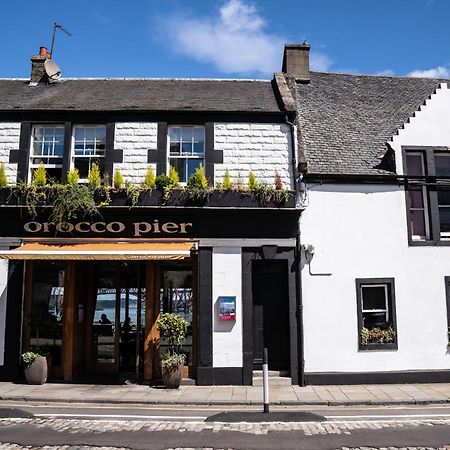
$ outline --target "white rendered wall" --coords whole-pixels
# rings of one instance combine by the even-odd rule
[[[214,247],[212,256],[213,316],[213,367],[242,367],[242,266],[241,247]],[[236,321],[218,321],[218,296],[236,296]]]
[[[4,123],[0,123],[0,162],[4,163],[6,174],[10,183],[16,183],[17,173],[17,164],[9,164],[10,150],[19,150],[20,128],[21,127],[20,123]]]
[[[8,270],[8,260],[0,260],[0,366],[4,364],[5,340],[6,309],[7,301],[7,292]],[[9,246],[7,249],[9,250]]]
[[[278,172],[281,177],[286,188],[293,188],[292,168],[290,162],[292,158],[290,127],[286,124],[221,123],[216,123],[214,128],[215,140],[215,150],[223,150],[223,164],[215,164],[215,183],[223,182],[224,173],[227,168],[234,183],[240,177],[246,186],[249,171],[253,172],[259,181],[273,186],[275,173]]]
[[[398,134],[393,137],[391,145],[395,152],[397,172],[399,174],[403,174],[403,165],[401,149],[402,146],[441,146],[450,148],[450,89],[446,83],[442,83],[436,91],[416,113],[415,116],[410,118],[410,122],[404,125],[404,128],[398,130]]]
[[[444,276],[450,276],[450,247],[408,247],[405,194],[401,187],[383,186],[362,186],[314,185],[309,187],[310,204],[302,216],[302,243],[315,245],[315,253],[311,267],[312,273],[331,272],[332,276],[310,276],[306,265],[302,271],[302,283],[304,311],[305,372],[348,372],[450,369],[450,355],[447,350],[447,317]],[[355,278],[391,278],[395,278],[395,287],[398,351],[358,351],[357,304]]]
[[[125,179],[138,184],[143,183],[148,166],[148,149],[157,149],[157,123],[139,122],[141,123],[115,123],[115,132],[114,149],[123,149],[123,163],[118,163],[114,164],[114,170],[120,170]]]

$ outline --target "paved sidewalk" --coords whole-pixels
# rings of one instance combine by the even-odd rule
[[[141,385],[109,385],[49,383],[40,386],[5,382],[0,382],[0,400],[95,403],[130,404],[185,404],[216,405],[249,405],[262,403],[262,388],[251,386],[181,386],[179,390],[169,390]],[[410,404],[450,403],[450,383],[438,384],[406,384],[309,386],[305,387],[293,386],[271,386],[270,391],[270,403],[281,405],[317,405]]]

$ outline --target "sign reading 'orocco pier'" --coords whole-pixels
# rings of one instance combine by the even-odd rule
[[[137,237],[155,237],[163,235],[177,235],[186,236],[190,234],[193,224],[190,222],[184,222],[162,221],[156,219],[149,222],[143,221],[126,223],[118,221],[96,221],[94,222],[82,221],[74,223],[68,222],[63,222],[56,224],[52,222],[43,222],[31,221],[24,224],[23,228],[26,233],[43,235],[42,234],[54,235],[62,233],[65,234],[92,234],[99,235],[106,234],[119,236],[123,235]]]

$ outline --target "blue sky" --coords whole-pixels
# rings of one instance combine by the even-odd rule
[[[450,0],[286,0],[282,1],[266,0],[103,0],[23,0],[4,2],[0,16],[0,33],[3,51],[0,77],[29,77],[31,57],[41,45],[50,47],[53,22],[58,21],[74,35],[70,38],[60,31],[57,35],[53,59],[61,66],[64,77],[146,77],[271,78],[274,71],[280,71],[283,43],[300,43],[307,39],[312,48],[311,61],[313,70],[352,73],[450,77]]]

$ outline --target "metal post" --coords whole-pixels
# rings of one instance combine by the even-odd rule
[[[265,413],[269,413],[269,384],[268,363],[268,353],[267,348],[263,348],[263,391],[264,407],[263,412]]]

